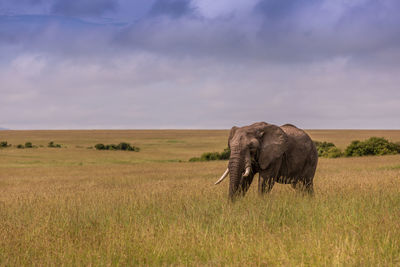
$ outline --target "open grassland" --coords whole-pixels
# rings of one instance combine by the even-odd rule
[[[246,197],[231,205],[227,200],[227,181],[216,187],[214,182],[226,168],[227,161],[203,162],[186,162],[189,158],[211,151],[221,151],[226,147],[228,131],[0,131],[0,141],[6,140],[14,145],[28,141],[45,147],[33,149],[17,149],[13,147],[0,150],[0,265],[10,266],[55,265],[231,265],[328,265],[387,266],[400,264],[400,155],[356,158],[320,159],[315,180],[315,197],[311,198],[296,194],[289,186],[276,185],[269,196],[259,197],[256,192],[257,181],[254,182]],[[333,142],[343,149],[352,139],[365,139],[371,136],[382,136],[394,141],[400,141],[400,131],[326,131],[310,130],[310,134],[314,140]],[[86,148],[99,143],[118,143],[123,140],[141,148],[141,152],[97,151]],[[62,144],[63,148],[46,148],[49,141]]]

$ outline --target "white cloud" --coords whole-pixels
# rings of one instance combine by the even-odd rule
[[[397,72],[399,59],[398,16],[385,5],[392,1],[379,2],[365,1],[366,9],[357,9],[363,2],[325,1],[299,8],[295,5],[283,6],[275,7],[282,11],[282,17],[267,16],[271,13],[260,14],[252,10],[256,1],[215,2],[195,0],[200,16],[179,16],[145,17],[131,24],[88,23],[79,19],[41,16],[3,17],[5,27],[1,29],[0,42],[0,108],[0,125],[10,128],[229,128],[234,124],[243,125],[262,120],[278,124],[289,122],[308,128],[399,128],[400,105],[399,76]],[[146,5],[139,14],[143,15],[152,6]],[[374,15],[375,10],[379,11],[379,16]]]
[[[237,0],[233,1],[229,0],[221,0],[217,1],[211,0],[193,0],[194,5],[196,6],[199,13],[204,17],[210,19],[227,16],[234,15],[239,16],[242,14],[250,14],[252,9],[259,0]]]
[[[0,68],[1,94],[0,113],[8,115],[0,117],[0,125],[15,129],[40,128],[228,128],[234,125],[244,125],[257,121],[266,121],[279,124],[290,122],[306,128],[399,128],[398,119],[400,112],[400,93],[397,89],[400,79],[394,72],[379,72],[365,68],[354,69],[347,58],[338,58],[324,62],[289,64],[281,64],[262,62],[246,62],[242,64],[221,62],[211,59],[179,59],[152,54],[138,52],[128,55],[108,58],[104,57],[101,63],[44,57],[40,55],[25,55],[14,60],[12,69]],[[37,70],[27,75],[25,71],[30,68]]]

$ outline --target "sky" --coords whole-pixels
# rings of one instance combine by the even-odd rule
[[[0,127],[13,129],[227,129],[262,121],[279,125],[289,123],[308,129],[400,129],[400,11],[400,0],[136,0],[0,0]]]

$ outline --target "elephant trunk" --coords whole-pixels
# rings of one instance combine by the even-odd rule
[[[232,150],[229,162],[230,181],[229,188],[229,196],[231,200],[233,200],[237,194],[239,189],[239,187],[242,182],[242,177],[245,167],[245,162],[243,153],[239,151]]]

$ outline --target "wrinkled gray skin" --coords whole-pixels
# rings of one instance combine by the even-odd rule
[[[230,200],[234,200],[238,195],[245,195],[253,180],[254,174],[259,173],[259,177],[258,190],[260,194],[268,193],[273,187],[275,182],[283,184],[290,184],[297,190],[313,194],[313,180],[316,169],[318,158],[318,154],[315,145],[309,136],[302,130],[293,125],[287,124],[280,127],[263,122],[259,122],[251,125],[239,128],[234,126],[230,132],[228,144],[231,150],[228,168],[230,176],[229,193]],[[247,177],[244,176],[246,167],[250,167],[251,171]]]

